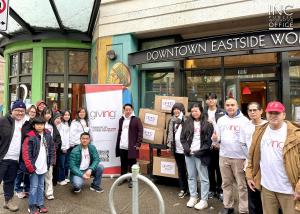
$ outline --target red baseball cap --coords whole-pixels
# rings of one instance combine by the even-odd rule
[[[285,112],[285,107],[281,102],[277,101],[271,101],[273,102],[269,102],[265,111],[268,112]]]

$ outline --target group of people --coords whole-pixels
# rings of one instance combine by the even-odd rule
[[[285,120],[285,106],[277,101],[269,102],[265,110],[266,114],[266,120],[262,119],[263,110],[260,104],[256,102],[249,103],[247,109],[249,120],[239,109],[236,99],[230,98],[225,101],[225,111],[217,106],[217,94],[210,93],[205,96],[207,106],[204,110],[201,104],[192,104],[190,115],[186,116],[184,105],[180,103],[175,103],[171,111],[172,117],[167,126],[167,138],[168,146],[174,154],[178,169],[180,191],[178,195],[181,199],[189,194],[190,198],[186,205],[191,208],[202,210],[208,207],[208,198],[215,197],[223,201],[224,208],[218,213],[223,214],[234,213],[234,189],[237,188],[239,205],[238,209],[239,213],[261,214],[259,213],[272,214],[281,213],[285,214],[300,213],[300,126]],[[200,187],[198,187],[198,177],[200,181]]]
[[[54,200],[54,194],[53,185],[65,185],[71,181],[74,193],[79,193],[83,186],[85,180],[90,180],[92,175],[94,178],[90,186],[90,190],[100,193],[104,191],[101,187],[101,179],[104,168],[100,163],[100,159],[96,147],[90,143],[91,139],[89,128],[87,111],[83,108],[79,108],[76,114],[76,117],[72,122],[70,110],[60,111],[56,108],[54,109],[48,108],[46,103],[42,100],[31,106],[27,109],[23,101],[17,100],[12,104],[10,112],[0,119],[0,183],[3,179],[4,199],[4,208],[14,211],[18,211],[18,207],[14,200],[14,190],[18,198],[23,198],[28,197],[29,213],[35,214],[48,212],[44,202],[44,196],[49,200]]]

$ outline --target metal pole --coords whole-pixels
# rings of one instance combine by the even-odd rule
[[[138,177],[140,168],[139,165],[135,164],[134,164],[131,169],[132,169],[132,201],[132,214],[139,214],[139,194],[138,181]]]

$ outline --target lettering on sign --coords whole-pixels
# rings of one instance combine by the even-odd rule
[[[161,161],[161,173],[165,174],[174,175],[175,175],[175,163],[173,162]]]
[[[143,138],[150,141],[154,141],[155,135],[155,130],[150,129],[146,128],[144,128],[143,131]]]
[[[147,124],[151,125],[156,126],[158,122],[158,115],[153,114],[149,113],[145,113],[144,123]]]
[[[97,118],[101,118],[114,119],[116,118],[116,111],[112,110],[93,110],[89,112],[89,118],[93,120]]]
[[[167,99],[162,99],[161,102],[161,110],[163,110],[170,111],[175,103],[177,101],[173,100]]]

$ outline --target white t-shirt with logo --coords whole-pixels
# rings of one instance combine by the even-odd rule
[[[183,146],[182,146],[180,138],[182,130],[182,126],[180,123],[175,134],[175,142],[176,148],[175,152],[179,154],[184,154]],[[177,125],[176,123],[175,126]]]
[[[261,151],[260,170],[261,168],[261,185],[265,188],[271,191],[286,194],[293,194],[294,192],[290,182],[289,181],[283,162],[283,148],[287,135],[287,125],[288,124],[284,123],[281,128],[276,130],[272,130],[269,126],[266,129],[261,141],[260,147]]]
[[[19,161],[21,149],[21,132],[23,124],[23,120],[17,121],[16,119],[15,122],[15,127],[12,139],[7,152],[3,159],[6,159]]]
[[[123,149],[128,150],[128,139],[129,125],[131,117],[126,118],[125,116],[124,119],[122,127],[122,130],[120,142],[120,149]]]
[[[208,111],[208,118],[211,122],[212,120],[212,123],[215,131],[216,129],[216,118],[215,117],[216,109],[214,110],[213,111],[208,109],[207,113]]]
[[[47,154],[45,144],[46,143],[44,138],[43,134],[41,135],[40,148],[39,153],[35,163],[36,170],[35,173],[39,175],[43,174],[47,172]]]
[[[201,128],[200,121],[194,121],[194,134],[192,143],[190,148],[191,152],[198,151],[200,150],[201,140],[200,134]]]
[[[89,168],[90,164],[90,156],[88,148],[84,149],[83,147],[82,150],[81,154],[82,158],[81,159],[80,170],[85,170]]]

